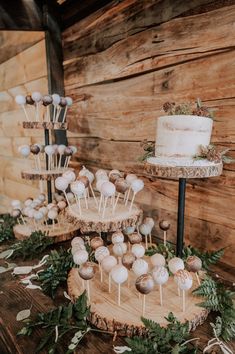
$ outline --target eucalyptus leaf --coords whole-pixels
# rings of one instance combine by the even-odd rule
[[[23,321],[23,320],[28,318],[29,316],[30,318],[31,311],[30,309],[27,309],[23,310],[19,312],[18,313],[16,317],[16,320],[19,321]]]

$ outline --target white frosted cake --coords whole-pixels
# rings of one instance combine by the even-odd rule
[[[179,166],[202,165],[209,162],[206,160],[195,160],[194,156],[200,154],[200,145],[206,146],[210,144],[210,140],[212,131],[213,120],[209,118],[205,117],[189,115],[170,115],[168,116],[162,116],[157,119],[156,144],[155,145],[155,157],[148,158],[148,162],[155,164]]]

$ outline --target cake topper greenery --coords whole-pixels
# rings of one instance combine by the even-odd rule
[[[196,161],[197,160],[206,159],[209,161],[217,163],[223,162],[224,163],[231,163],[235,162],[235,160],[228,156],[226,156],[227,152],[231,149],[225,148],[227,149],[221,149],[217,147],[212,144],[211,144],[207,146],[200,145],[200,153],[194,157]]]
[[[213,109],[210,108],[202,104],[201,100],[198,98],[195,102],[191,103],[187,103],[177,104],[177,106],[175,102],[166,102],[163,104],[163,108],[164,112],[168,115],[191,115],[205,117],[213,119]]]

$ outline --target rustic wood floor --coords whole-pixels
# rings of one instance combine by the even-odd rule
[[[0,281],[0,354],[34,354],[40,337],[43,336],[43,332],[40,330],[35,331],[31,337],[17,337],[17,333],[22,327],[22,323],[16,321],[16,316],[19,311],[32,307],[31,312],[33,317],[38,312],[42,312],[47,311],[60,303],[65,301],[63,295],[63,291],[66,290],[66,284],[60,288],[54,302],[48,297],[43,294],[40,290],[29,290],[20,285],[18,280],[12,276],[10,272],[1,274]],[[114,343],[113,339],[110,335],[102,334],[89,334],[84,338],[76,353],[83,354],[109,354],[114,353],[112,349],[113,345],[125,345],[124,339],[118,337]],[[200,338],[198,344],[200,349],[204,348],[207,342],[211,337],[211,329],[209,324],[213,317],[209,316],[208,321],[194,331],[192,335],[196,338]],[[217,267],[216,272],[224,278],[228,284],[234,283],[234,275],[230,270],[223,267],[222,269]],[[25,262],[18,260],[13,261],[18,265],[24,265],[35,264],[37,259]],[[65,353],[67,347],[64,341],[59,349],[58,353]],[[235,342],[231,346],[235,354]],[[218,348],[212,353],[221,353]]]

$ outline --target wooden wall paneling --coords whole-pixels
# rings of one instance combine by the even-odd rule
[[[63,34],[65,80],[66,95],[71,95],[75,102],[69,114],[70,131],[68,134],[69,144],[78,145],[79,149],[73,161],[73,166],[79,169],[83,163],[90,169],[104,168],[109,169],[116,168],[127,171],[135,171],[141,176],[145,176],[146,189],[136,198],[147,214],[153,216],[158,220],[162,218],[169,218],[172,224],[168,239],[174,242],[176,235],[177,199],[178,186],[176,181],[160,179],[153,181],[144,172],[143,167],[137,160],[142,153],[140,141],[144,139],[155,141],[155,119],[162,114],[161,105],[167,100],[181,102],[201,97],[207,105],[216,109],[212,140],[217,146],[230,148],[230,156],[235,158],[235,125],[234,120],[235,90],[234,79],[235,71],[234,60],[235,48],[231,34],[234,28],[235,14],[235,1],[214,1],[212,7],[210,1],[149,1],[125,0],[118,3],[114,2],[65,30]],[[189,180],[187,184],[185,233],[187,241],[200,248],[214,249],[227,245],[224,261],[231,265],[235,249],[234,244],[235,231],[234,208],[227,208],[235,203],[235,163],[225,166],[222,176],[218,178]],[[156,228],[155,233],[158,237],[162,237],[160,230]]]

